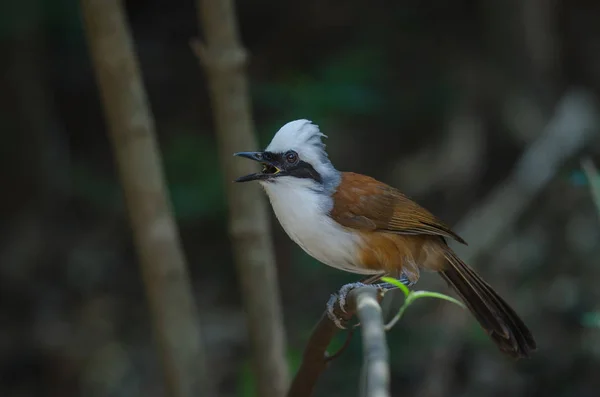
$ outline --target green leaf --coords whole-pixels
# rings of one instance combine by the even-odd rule
[[[403,284],[398,280],[394,278],[386,277],[382,277],[381,280],[385,282],[393,285],[397,287],[402,290],[404,294],[407,300],[411,292],[410,291],[407,286]]]
[[[467,307],[461,302],[454,298],[440,293],[428,291],[413,291],[407,299],[407,301],[411,301],[410,303],[415,300],[423,297],[430,298],[435,298],[445,300],[456,304],[460,306],[464,309]]]
[[[442,299],[456,304],[462,307],[462,308],[466,308],[463,303],[449,296],[440,293],[428,291],[413,291],[407,295],[404,303],[394,318],[387,324],[385,326],[386,331],[390,329],[399,321],[406,310],[414,301],[420,298],[433,298]],[[397,281],[397,280],[384,277],[385,281],[398,286],[397,282],[408,291],[408,288]]]

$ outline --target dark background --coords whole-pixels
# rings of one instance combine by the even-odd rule
[[[236,3],[242,39],[251,56],[248,68],[256,127],[262,147],[286,120],[311,118],[326,134],[331,159],[338,169],[366,173],[401,189],[452,225],[458,222],[508,176],[519,157],[542,132],[564,93],[576,86],[596,97],[600,88],[600,2],[589,0],[395,1],[245,0]],[[50,396],[163,396],[164,392],[144,292],[83,31],[78,3],[73,0],[3,2],[0,8],[0,187],[0,397]],[[469,319],[448,348],[443,337],[458,308],[442,301],[420,300],[388,336],[392,362],[392,388],[397,396],[597,396],[600,389],[600,331],[588,317],[600,308],[600,222],[579,164],[582,154],[599,160],[598,139],[567,161],[511,229],[472,264],[506,297],[531,327],[541,348],[532,359],[514,363],[501,356],[473,320]],[[252,388],[244,320],[227,232],[226,209],[205,77],[187,42],[199,32],[194,1],[133,0],[125,2],[156,124],[170,191],[194,283],[211,369],[224,396],[250,396]],[[292,372],[297,366],[305,342],[330,293],[357,277],[320,265],[293,245],[276,222],[272,222]],[[355,338],[349,349],[322,376],[317,396],[355,395],[361,360],[360,338]],[[425,274],[417,287],[449,292],[436,276]]]

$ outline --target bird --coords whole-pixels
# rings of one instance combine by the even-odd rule
[[[329,159],[323,139],[327,137],[312,120],[298,119],[286,123],[277,131],[264,151],[234,153],[234,155],[256,161],[262,165],[261,171],[236,178],[235,183],[258,181],[266,193],[276,218],[287,235],[309,255],[324,264],[346,272],[377,277],[391,276],[411,285],[417,282],[422,270],[437,272],[458,295],[477,321],[501,352],[515,359],[530,357],[537,347],[531,332],[513,308],[473,269],[461,260],[448,244],[448,239],[467,244],[447,224],[394,187],[359,173],[338,171]]]

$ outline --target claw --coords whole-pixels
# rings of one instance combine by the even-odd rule
[[[326,312],[329,319],[340,329],[347,329],[342,324],[340,319],[335,315],[334,310],[334,305],[338,298],[336,294],[332,294],[329,299],[327,303],[327,308]]]

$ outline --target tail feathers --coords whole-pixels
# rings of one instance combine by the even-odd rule
[[[529,357],[531,352],[536,351],[536,343],[530,331],[513,309],[472,269],[462,261],[449,247],[444,254],[450,266],[439,273],[459,295],[477,320],[501,351],[515,358]]]

